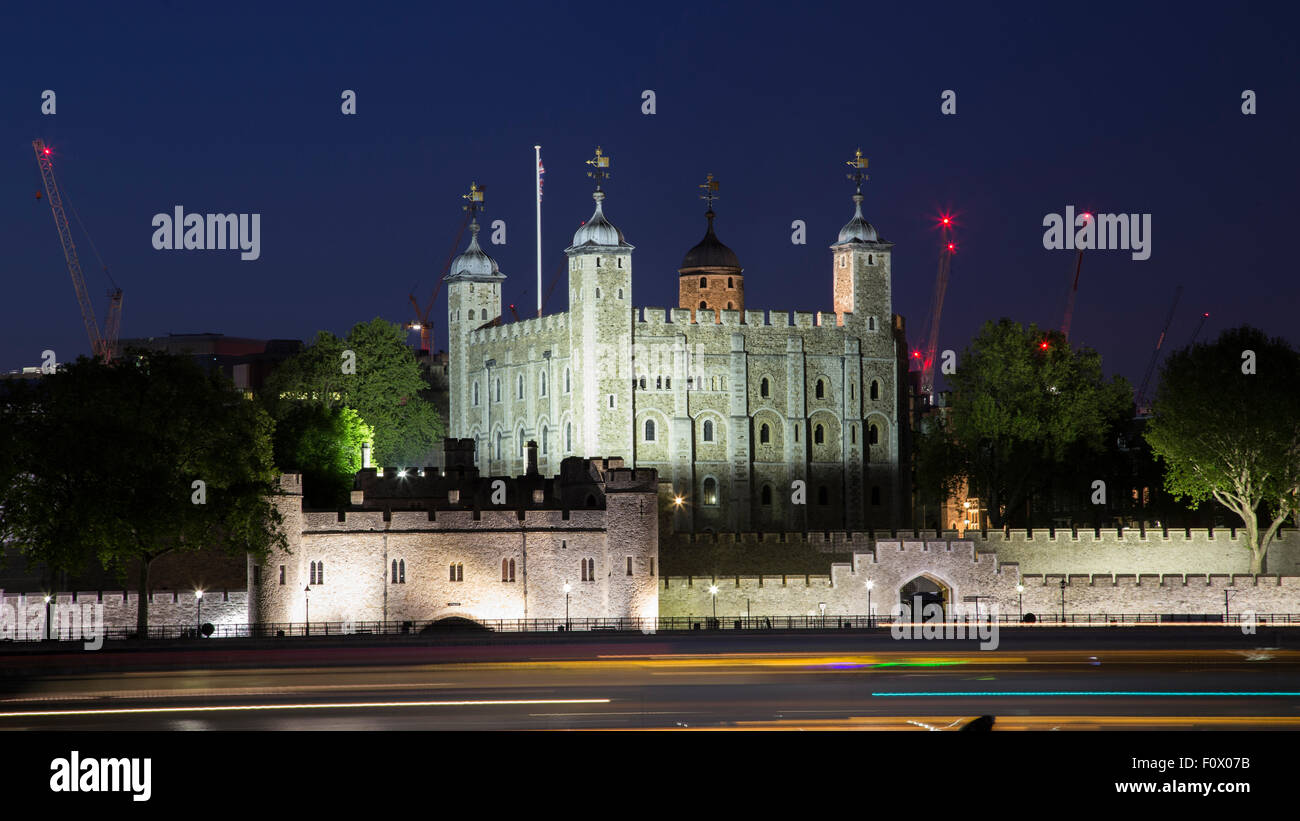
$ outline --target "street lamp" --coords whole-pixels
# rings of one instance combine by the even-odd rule
[[[563,586],[563,590],[565,594],[566,608],[566,626],[565,624],[566,633],[569,629],[569,612],[571,585],[567,581]]]
[[[872,591],[874,587],[874,580],[868,580],[865,582],[868,598],[868,626],[870,627],[874,626],[873,624],[872,595]]]
[[[1024,586],[1022,583],[1018,583],[1016,588],[1018,593],[1018,613],[1019,621],[1023,622],[1023,598]]]
[[[51,637],[50,620],[50,605],[52,597],[48,594],[44,596],[45,612],[45,637],[47,640]]]
[[[708,589],[711,595],[713,608],[712,607],[714,621],[716,622],[716,597],[718,592],[718,588],[716,584],[712,584]]]
[[[194,593],[196,600],[196,637],[201,635],[201,604],[203,595],[203,591],[200,589],[196,589]]]
[[[305,628],[304,635],[309,637],[310,631],[309,602],[310,586],[305,586],[304,590],[305,610]]]
[[[1065,597],[1066,581],[1063,577],[1060,581],[1061,599],[1061,619],[1063,625],[1065,622]]]

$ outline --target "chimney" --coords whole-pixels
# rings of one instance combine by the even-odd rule
[[[525,450],[526,454],[526,475],[538,475],[538,448],[536,440],[528,440]]]

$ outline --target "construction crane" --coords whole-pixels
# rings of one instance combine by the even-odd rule
[[[443,278],[449,271],[449,267],[459,247],[465,229],[469,223],[471,215],[467,213],[452,244],[432,293],[426,305],[422,308],[413,292],[408,294],[409,301],[414,308],[416,318],[405,326],[408,331],[418,331],[420,335],[420,351],[425,354],[431,353],[432,339],[432,328],[431,313],[443,283]]]
[[[101,334],[88,293],[77,251],[66,216],[62,197],[52,166],[52,151],[41,139],[32,142],[69,271],[71,275],[85,326],[91,345],[93,354],[106,362],[111,362],[119,334],[122,303],[122,290],[115,285],[107,292],[110,300],[104,330]]]
[[[1064,314],[1061,329],[1064,339],[1068,343],[1073,313],[1078,287],[1084,248],[1077,250],[1072,285],[1067,298],[1067,303]],[[1081,216],[1085,224],[1091,220],[1092,216],[1090,212],[1083,212]]]
[[[1176,290],[1175,296],[1163,327],[1158,338],[1155,348],[1137,395],[1136,404],[1137,409],[1140,414],[1148,410],[1146,403],[1146,394],[1149,383],[1159,359],[1161,348],[1166,337],[1184,287],[1180,285]]]
[[[1188,344],[1189,346],[1194,344],[1210,315],[1209,312],[1204,312],[1201,317]]]
[[[951,231],[954,219],[948,213],[940,217],[939,223],[942,233],[942,242],[930,314],[925,338],[926,342],[923,350],[913,351],[912,358],[912,370],[920,371],[920,391],[929,403],[933,394],[935,361],[937,354],[938,335],[942,311],[950,270],[951,259],[955,251],[955,244],[952,240]]]

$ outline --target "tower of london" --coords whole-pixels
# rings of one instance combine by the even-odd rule
[[[829,247],[831,310],[816,312],[748,309],[740,258],[718,238],[711,196],[703,239],[686,253],[679,270],[679,302],[675,308],[635,307],[633,272],[634,247],[607,217],[600,151],[594,210],[568,246],[568,311],[507,323],[502,316],[502,286],[506,276],[479,244],[477,219],[472,219],[469,245],[453,262],[447,276],[450,380],[449,437],[473,440],[479,469],[485,476],[523,473],[528,441],[537,441],[540,471],[553,474],[566,456],[618,455],[632,468],[655,468],[677,532],[889,528],[905,523],[908,489],[903,480],[906,442],[906,346],[901,318],[893,315],[891,293],[892,245],[864,218],[860,174],[851,216]]]

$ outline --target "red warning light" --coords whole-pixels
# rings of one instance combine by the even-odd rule
[[[948,252],[954,252],[955,250],[955,244],[951,243],[948,243],[947,248]]]
[[[1044,340],[1039,345],[1040,349],[1045,350],[1049,349],[1049,345],[1048,341]]]
[[[43,153],[47,156],[51,154],[51,150],[47,147],[43,149]]]

